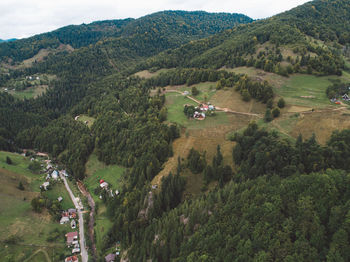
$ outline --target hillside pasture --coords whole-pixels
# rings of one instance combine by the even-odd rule
[[[40,213],[36,213],[32,211],[31,200],[40,194],[39,186],[43,181],[45,175],[35,174],[31,173],[27,168],[30,162],[29,159],[17,154],[1,151],[0,154],[0,244],[0,256],[6,260],[2,261],[22,261],[31,256],[34,252],[40,248],[44,248],[50,255],[54,259],[51,261],[59,261],[57,255],[63,254],[68,255],[70,251],[66,249],[64,241],[64,234],[70,229],[69,225],[61,225],[53,220],[45,209]],[[47,240],[54,230],[60,231],[59,236],[53,243]],[[47,261],[39,259],[40,255],[35,255],[27,261]],[[13,163],[9,166],[6,162],[6,156],[10,157]],[[17,189],[20,182],[24,185],[24,190]]]
[[[107,234],[113,223],[107,218],[106,213],[106,206],[102,200],[94,192],[95,189],[99,187],[100,183],[99,184],[100,179],[105,180],[114,191],[121,188],[122,178],[125,168],[121,167],[117,165],[107,165],[102,162],[98,160],[97,155],[94,153],[90,155],[90,156],[86,165],[86,169],[87,177],[84,181],[84,183],[94,200],[97,206],[97,213],[95,217],[95,227],[94,227],[96,238],[96,244],[97,250],[101,250],[104,236]],[[102,256],[104,255],[100,254]]]

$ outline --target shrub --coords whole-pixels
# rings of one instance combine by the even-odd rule
[[[279,108],[275,108],[272,110],[272,114],[274,118],[278,117],[280,115],[280,111]]]
[[[282,98],[280,98],[277,104],[279,108],[284,108],[285,106],[285,100]]]
[[[265,113],[264,120],[265,122],[269,122],[273,120],[272,113],[271,115],[271,110],[269,109],[267,109]]]

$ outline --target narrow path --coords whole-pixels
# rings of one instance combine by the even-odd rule
[[[78,181],[77,184],[80,191],[88,200],[88,203],[91,209],[90,214],[89,225],[88,225],[90,241],[91,242],[92,252],[94,258],[97,259],[97,254],[95,241],[94,234],[94,226],[95,218],[94,220],[95,208],[95,203],[91,195],[85,187],[83,183],[80,181]]]
[[[82,262],[87,262],[88,260],[88,253],[86,249],[85,243],[84,226],[83,214],[82,211],[83,207],[79,205],[74,195],[69,186],[65,177],[61,174],[60,175],[61,179],[63,180],[66,188],[71,198],[74,205],[77,210],[79,218],[79,230],[80,246]]]
[[[30,260],[30,259],[34,257],[34,256],[40,252],[44,253],[44,254],[46,258],[47,262],[51,262],[51,260],[48,254],[44,249],[41,248],[37,250],[25,260],[23,261],[26,262]]]

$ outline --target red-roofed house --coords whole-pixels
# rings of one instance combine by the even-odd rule
[[[67,258],[63,261],[66,262],[78,262],[79,261],[77,256],[73,256],[69,257],[65,257]]]
[[[70,232],[65,235],[67,239],[67,241],[66,239],[67,245],[71,245],[73,241],[77,240],[78,238],[78,232],[76,231],[74,232]]]
[[[65,260],[65,262],[78,262],[78,257],[76,256],[70,256],[71,257],[67,257]]]

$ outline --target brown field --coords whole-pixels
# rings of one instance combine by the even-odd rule
[[[311,111],[312,109],[311,107],[297,106],[292,105],[288,106],[285,106],[287,107],[283,110],[289,113],[298,113],[307,111]]]
[[[185,129],[183,131],[180,138],[176,139],[173,144],[174,156],[170,158],[164,165],[163,170],[153,179],[152,184],[156,184],[160,185],[161,178],[168,175],[170,171],[175,174],[178,160],[178,157],[185,159],[192,147],[202,153],[206,152],[206,159],[208,164],[211,164],[212,158],[216,154],[217,146],[219,143],[224,159],[224,163],[234,167],[232,156],[232,149],[235,143],[226,139],[227,135],[233,131],[237,131],[242,128],[248,125],[250,119],[245,116],[235,115],[226,113],[230,124],[202,129],[191,128]],[[185,176],[188,180],[187,187],[195,187],[196,189],[193,193],[199,193],[198,191],[202,186],[202,176],[197,174],[192,174],[189,172],[185,172]],[[201,181],[198,185],[194,186],[192,181]]]
[[[306,114],[302,114],[299,120],[295,124],[292,129],[290,133],[295,138],[301,133],[304,138],[309,138],[314,132],[318,142],[324,145],[330,137],[333,131],[337,130],[350,129],[350,110],[340,110],[338,111],[331,111],[315,112]]]
[[[227,89],[229,90],[219,90],[212,96],[210,100],[213,105],[223,108],[228,108],[234,111],[242,112],[255,113],[260,114],[265,112],[265,105],[254,100],[253,99],[249,102],[244,102],[240,94],[232,89]]]

